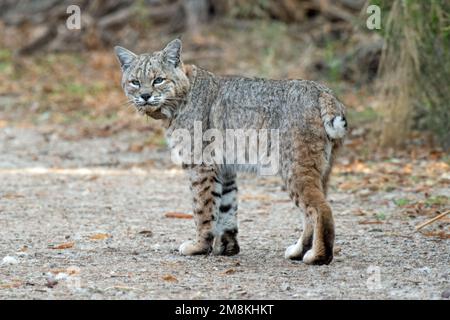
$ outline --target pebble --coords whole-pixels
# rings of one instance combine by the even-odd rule
[[[450,288],[445,290],[444,290],[441,295],[442,298],[449,299],[450,297]]]
[[[28,256],[28,254],[29,253],[25,252],[20,251],[22,252],[17,252],[16,254],[17,256],[22,257]]]
[[[11,265],[18,264],[19,262],[15,257],[9,256],[5,256],[2,260],[2,265]]]
[[[284,291],[292,290],[291,289],[291,288],[289,284],[288,283],[284,283],[281,285],[281,289]]]
[[[431,273],[431,269],[428,267],[421,267],[423,268],[419,268],[418,271],[424,274],[429,274]]]
[[[48,288],[52,288],[58,284],[58,282],[55,277],[52,273],[48,272],[46,275],[46,285]]]
[[[55,276],[55,280],[57,281],[64,280],[65,280],[70,276],[66,273],[59,273]]]

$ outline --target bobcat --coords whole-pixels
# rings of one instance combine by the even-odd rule
[[[275,129],[279,130],[280,172],[285,187],[296,206],[303,208],[303,232],[299,240],[284,251],[287,259],[300,260],[307,264],[328,264],[333,260],[334,224],[331,208],[326,200],[327,185],[333,161],[347,131],[347,122],[345,118],[345,108],[333,95],[330,89],[312,81],[300,80],[275,80],[217,76],[196,66],[183,64],[180,56],[182,45],[180,39],[174,39],[162,51],[138,55],[122,47],[114,47],[122,70],[122,86],[129,101],[133,103],[138,111],[155,119],[162,119],[170,146],[175,130],[183,128],[192,134],[196,122],[201,124],[203,130],[216,129],[223,133],[228,129]],[[185,241],[178,249],[184,255],[210,254],[235,255],[240,251],[238,241],[236,172],[248,167],[227,163],[183,163],[183,168],[188,169],[193,197],[193,211],[196,228],[196,237],[194,241]],[[258,164],[249,169],[258,170]]]

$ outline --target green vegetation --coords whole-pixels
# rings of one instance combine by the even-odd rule
[[[381,213],[376,213],[375,216],[377,220],[386,220],[386,214],[383,212],[379,212]]]
[[[0,49],[0,72],[9,73],[7,74],[11,73],[12,67],[12,54],[10,50],[6,49]]]
[[[327,74],[328,81],[333,82],[338,82],[340,79],[342,72],[342,59],[337,55],[336,54],[336,43],[331,41],[327,41],[326,43],[325,56],[325,61],[328,67],[328,76]]]
[[[347,111],[347,117],[352,126],[356,127],[359,126],[372,123],[379,119],[380,116],[372,107],[368,106],[363,109],[364,110],[359,111],[352,109],[349,108]]]
[[[446,205],[450,202],[448,197],[443,195],[439,195],[437,196],[433,196],[426,199],[425,203],[427,206],[440,205]]]
[[[395,199],[394,202],[397,206],[404,206],[409,204],[411,200],[403,198],[398,198],[400,199]]]

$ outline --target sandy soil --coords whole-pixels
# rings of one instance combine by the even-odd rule
[[[2,127],[0,135],[0,299],[164,299],[168,298],[195,299],[218,298],[231,299],[439,299],[447,295],[450,288],[450,240],[426,236],[413,230],[415,226],[430,217],[407,217],[391,201],[396,197],[420,198],[420,194],[401,189],[369,193],[344,191],[336,185],[352,176],[335,173],[329,198],[334,211],[337,231],[335,260],[328,266],[309,266],[283,259],[285,248],[296,240],[301,231],[300,214],[281,189],[278,178],[240,177],[240,235],[241,253],[234,257],[183,257],[177,251],[178,245],[194,235],[193,220],[166,218],[167,211],[190,213],[189,189],[183,172],[170,164],[167,151],[144,149],[141,153],[129,152],[130,142],[145,138],[137,133],[129,133],[103,138],[64,140],[53,130],[11,127]],[[450,187],[439,184],[432,188],[433,193],[450,195]],[[383,220],[376,220],[368,213],[383,211]]]

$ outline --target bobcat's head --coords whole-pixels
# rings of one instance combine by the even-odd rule
[[[148,115],[156,119],[169,118],[173,117],[180,103],[184,100],[190,84],[182,63],[180,58],[181,48],[181,42],[178,38],[168,44],[162,51],[158,51],[148,54],[137,55],[126,49],[118,46],[115,47],[115,52],[120,63],[123,74],[122,77],[122,86],[129,101],[133,103],[139,111]]]

